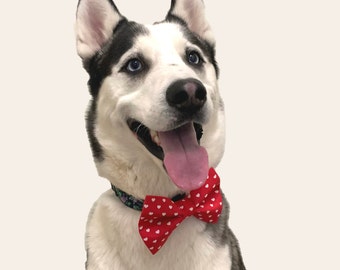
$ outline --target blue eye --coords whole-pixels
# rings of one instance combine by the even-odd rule
[[[127,71],[132,73],[136,73],[142,70],[143,69],[143,65],[141,61],[139,59],[135,58],[130,60],[129,60],[126,66]]]
[[[197,52],[193,51],[190,51],[187,55],[187,59],[190,64],[197,65],[201,64],[202,60],[200,56]]]

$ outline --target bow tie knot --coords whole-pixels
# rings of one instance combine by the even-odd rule
[[[206,181],[202,187],[192,191],[184,198],[175,202],[168,198],[159,196],[146,196],[139,222],[139,232],[145,244],[151,252],[154,255],[164,244],[174,229],[186,218],[190,216],[194,216],[198,219],[208,223],[216,223],[221,214],[222,208],[222,197],[220,191],[219,177],[211,167]]]

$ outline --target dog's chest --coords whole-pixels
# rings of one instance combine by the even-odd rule
[[[97,202],[90,216],[87,229],[88,270],[100,269],[105,270],[113,269],[117,270],[142,269],[159,269],[166,270],[175,269],[198,270],[202,269],[221,270],[231,269],[231,265],[228,246],[223,247],[219,247],[214,242],[210,236],[205,230],[205,224],[194,218],[187,218],[172,234],[159,252],[153,255],[147,249],[138,233],[138,225],[139,212],[128,208],[115,199],[110,191],[103,194]]]

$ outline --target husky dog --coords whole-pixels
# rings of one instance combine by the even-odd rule
[[[245,270],[237,240],[228,226],[229,208],[227,201],[223,198],[223,209],[217,223],[206,223],[195,217],[188,217],[175,230],[157,254],[151,254],[138,233],[138,222],[140,214],[136,206],[148,195],[160,196],[171,198],[182,195],[201,187],[210,167],[216,167],[221,159],[224,149],[224,109],[217,83],[218,67],[215,58],[215,40],[204,13],[203,0],[172,0],[170,9],[164,21],[146,25],[127,20],[118,10],[112,0],[79,0],[76,25],[77,51],[89,76],[88,86],[92,97],[87,114],[87,131],[95,162],[99,175],[109,180],[113,188],[103,194],[94,205],[88,219],[86,236],[87,270],[148,270],[152,269],[201,270]]]

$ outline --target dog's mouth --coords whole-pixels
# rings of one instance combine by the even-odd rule
[[[130,118],[127,122],[129,127],[136,137],[144,146],[149,152],[162,161],[167,172],[172,181],[180,188],[186,191],[190,191],[199,187],[203,184],[206,178],[208,169],[208,156],[205,148],[200,146],[200,141],[203,135],[203,130],[201,124],[190,122],[170,131],[162,132],[151,130],[140,122]]]
[[[143,144],[148,151],[159,159],[164,161],[164,154],[158,132],[150,129],[144,125],[140,122],[132,119],[129,119],[127,122],[130,129],[135,135],[138,140]],[[202,125],[201,125],[197,123],[193,123],[194,128],[198,145],[203,135],[203,130]]]

